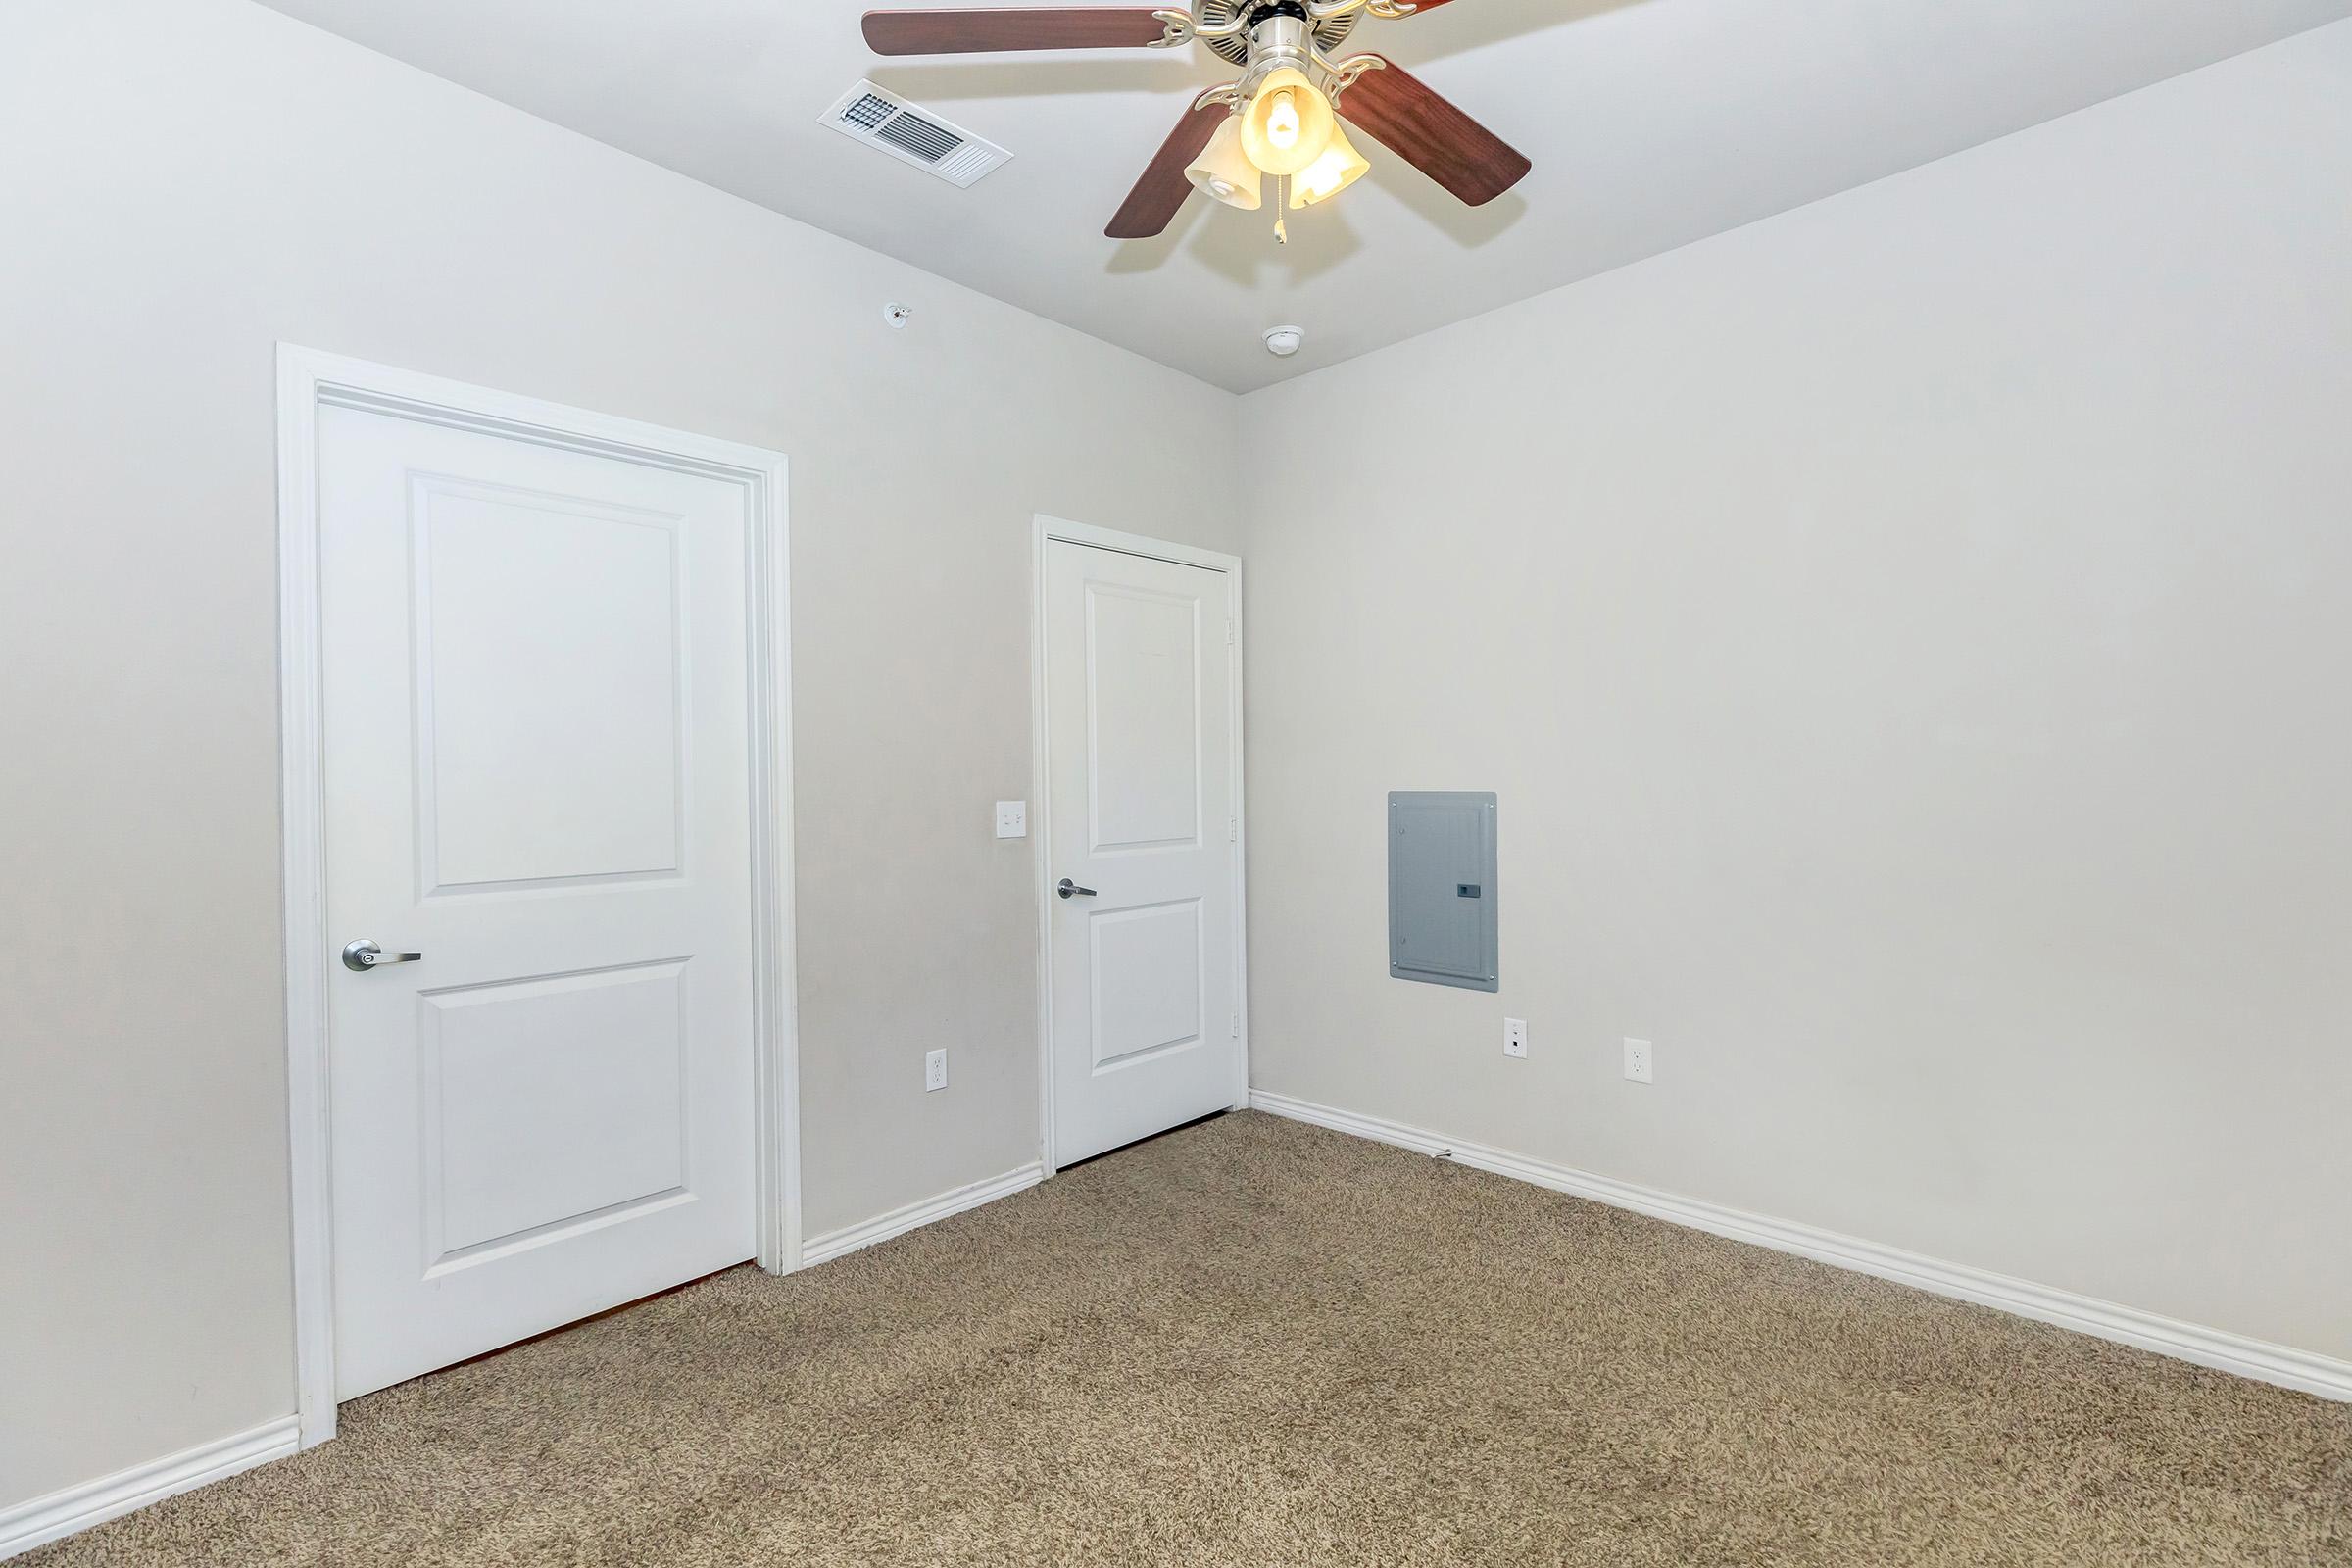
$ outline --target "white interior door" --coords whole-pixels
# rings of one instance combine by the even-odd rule
[[[328,979],[336,1396],[354,1396],[748,1258],[755,1250],[753,1063],[754,971],[747,646],[747,500],[742,486],[661,467],[353,409],[324,408],[318,435],[327,931],[334,946],[372,939],[390,961],[361,973],[333,961]]]
[[[1227,572],[1049,538],[1043,572],[1049,808],[1048,881],[1071,883],[1071,896],[1051,896],[1051,1056],[1054,1163],[1067,1164],[1239,1102],[1247,1095],[1239,1011],[1238,805],[1234,775],[1233,626]]]

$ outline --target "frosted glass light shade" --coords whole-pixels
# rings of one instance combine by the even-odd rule
[[[1254,211],[1262,205],[1260,171],[1249,160],[1242,147],[1239,116],[1229,116],[1218,127],[1203,150],[1184,172],[1194,185],[1220,202],[1242,210]]]
[[[1367,172],[1370,166],[1348,140],[1342,129],[1335,123],[1328,146],[1316,162],[1296,175],[1292,181],[1290,205],[1294,210],[1305,208],[1327,199],[1345,189]]]
[[[1241,119],[1240,137],[1249,161],[1268,174],[1294,175],[1313,165],[1325,152],[1337,126],[1330,101],[1298,69],[1285,66],[1269,74]]]

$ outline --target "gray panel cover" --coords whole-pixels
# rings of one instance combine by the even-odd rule
[[[1498,990],[1496,897],[1496,795],[1484,792],[1393,792],[1389,798],[1390,965],[1392,977],[1492,992]]]

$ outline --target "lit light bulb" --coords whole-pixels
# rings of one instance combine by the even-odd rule
[[[1268,116],[1266,129],[1267,139],[1275,147],[1287,151],[1297,146],[1300,132],[1300,121],[1295,93],[1287,89],[1275,95]]]
[[[1328,147],[1337,122],[1329,99],[1297,67],[1278,67],[1263,81],[1240,117],[1240,142],[1249,161],[1265,173],[1280,176],[1295,175],[1316,162]]]

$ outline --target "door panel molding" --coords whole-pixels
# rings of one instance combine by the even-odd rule
[[[1053,833],[1047,696],[1047,574],[1049,546],[1054,542],[1077,544],[1223,573],[1226,584],[1226,611],[1232,638],[1228,676],[1232,820],[1199,823],[1200,834],[1228,833],[1232,846],[1234,1014],[1230,1024],[1236,1043],[1232,1104],[1246,1105],[1250,1095],[1246,876],[1247,853],[1245,760],[1243,562],[1237,555],[1083,523],[1040,514],[1035,517],[1032,538],[1032,771],[1030,832],[1038,946],[1037,973],[1040,1166],[1046,1179],[1055,1174],[1053,924],[1055,902],[1051,871]],[[1201,1018],[1202,1033],[1211,1038],[1229,1026],[1222,1019]],[[1161,1053],[1145,1050],[1131,1059],[1147,1059]]]
[[[758,1261],[773,1273],[802,1266],[791,797],[787,461],[773,452],[280,343],[277,352],[280,732],[286,1042],[299,1445],[307,1449],[335,1435],[331,1173],[327,985],[333,934],[326,929],[320,612],[319,415],[322,408],[344,408],[701,476],[742,486],[746,501],[749,595],[747,621],[754,965],[754,1134]]]

